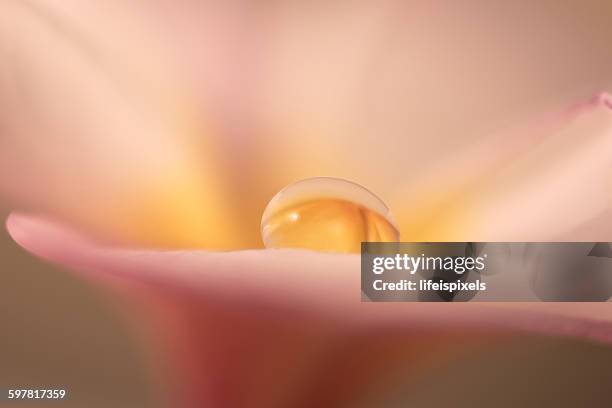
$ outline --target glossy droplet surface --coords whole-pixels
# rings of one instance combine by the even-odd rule
[[[322,251],[359,253],[362,241],[394,242],[399,240],[399,233],[388,208],[380,199],[371,192],[358,184],[345,180],[334,178],[321,177],[303,180],[292,184],[283,189],[270,201],[263,214],[261,228],[263,242],[267,248],[301,248]]]

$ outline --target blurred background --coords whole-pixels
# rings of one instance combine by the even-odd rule
[[[78,178],[79,170],[66,162],[66,174],[43,171],[62,167],[62,161],[30,165],[30,157],[56,154],[56,133],[36,132],[35,125],[46,105],[40,104],[31,118],[27,108],[38,92],[55,95],[29,76],[46,70],[56,56],[46,54],[45,30],[31,34],[28,53],[39,58],[22,58],[17,44],[28,35],[12,30],[15,15],[51,16],[51,25],[65,34],[76,26],[109,43],[136,38],[137,54],[172,62],[175,75],[193,94],[196,115],[204,115],[215,130],[211,137],[218,152],[225,152],[217,164],[234,181],[227,195],[244,208],[239,222],[247,231],[236,247],[259,247],[259,218],[267,200],[287,182],[268,178],[270,171],[231,171],[229,157],[241,159],[245,168],[258,169],[267,149],[277,143],[291,153],[278,162],[286,164],[287,181],[320,171],[355,179],[386,197],[401,176],[415,172],[443,144],[452,151],[481,136],[525,118],[612,87],[612,1],[390,1],[172,1],[129,2],[28,1],[17,7],[11,0],[0,6],[0,77],[0,187],[0,217],[4,220],[12,209],[33,209],[48,202],[46,210],[69,218],[76,207],[93,206],[96,214],[104,213],[86,193],[105,183],[105,175],[96,174],[89,185]],[[128,320],[118,311],[116,300],[70,274],[31,257],[9,238],[4,228],[0,232],[0,389],[15,386],[66,386],[71,396],[61,407],[170,407]],[[365,402],[363,406],[472,407],[612,406],[611,378],[612,347],[592,342],[528,335],[475,348],[458,358],[438,363],[416,381],[395,384],[387,395]],[[50,68],[60,86],[70,83],[72,72]],[[103,163],[123,163],[111,149],[95,157]],[[348,142],[353,145],[350,166],[337,159]],[[23,115],[31,121],[14,134],[11,120]],[[305,158],[316,157],[318,161],[293,168],[296,152]],[[406,152],[419,148],[420,158],[406,161]],[[356,163],[367,162],[380,173],[362,170]],[[73,196],[63,191],[71,182],[77,187]],[[281,134],[305,134],[290,140],[279,138]],[[372,157],[372,146],[381,147],[382,154]],[[43,175],[32,182],[31,168]],[[261,138],[243,136],[253,129]],[[274,133],[266,133],[270,123],[276,125]],[[21,407],[46,405],[18,402]],[[92,146],[85,135],[84,152]],[[25,182],[5,175],[23,175]],[[66,197],[72,204],[60,204]]]

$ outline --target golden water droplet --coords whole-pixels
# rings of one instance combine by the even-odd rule
[[[325,177],[318,177],[299,181],[288,186],[275,195],[267,206],[262,217],[261,230],[263,242],[267,248],[302,248],[323,251],[359,253],[361,241],[380,242],[395,242],[399,240],[399,233],[388,208],[380,199],[367,189],[355,183],[341,179]]]

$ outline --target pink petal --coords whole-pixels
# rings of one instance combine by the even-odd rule
[[[135,15],[116,5],[98,10],[87,7],[56,6],[42,2],[11,2],[0,3],[0,120],[2,124],[0,139],[0,195],[18,207],[55,215],[80,223],[110,242],[221,248],[241,246],[220,174],[215,166],[209,141],[210,131],[196,113],[185,84],[181,83],[167,64],[159,45],[151,42],[146,30]],[[214,238],[206,232],[215,224]]]
[[[611,222],[612,198],[612,98],[608,93],[601,93],[589,99],[535,121],[524,129],[505,133],[485,139],[467,149],[460,150],[446,160],[437,162],[423,169],[423,174],[405,185],[393,200],[404,240],[546,241],[561,240],[609,241],[612,237]]]
[[[612,342],[612,313],[606,304],[504,303],[427,304],[423,303],[361,303],[360,298],[359,257],[351,255],[335,255],[292,250],[260,250],[218,253],[202,251],[153,251],[105,248],[54,221],[13,213],[6,222],[9,233],[23,247],[39,257],[63,265],[87,278],[105,285],[112,281],[112,287],[143,305],[137,310],[162,353],[157,358],[158,364],[167,365],[169,360],[193,407],[207,402],[219,406],[242,406],[246,397],[253,406],[293,405],[298,401],[348,401],[346,391],[374,377],[371,363],[361,368],[350,365],[355,356],[363,353],[362,346],[388,351],[373,359],[383,366],[381,359],[409,365],[447,348],[451,339],[475,342],[485,339],[482,332],[531,332]],[[332,373],[337,384],[329,389],[324,386]],[[338,353],[336,347],[342,344],[347,353]],[[236,394],[235,389],[242,389],[244,397]],[[405,347],[408,342],[419,347]]]

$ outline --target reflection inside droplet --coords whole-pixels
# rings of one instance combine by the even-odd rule
[[[302,248],[322,251],[343,252],[359,252],[361,241],[395,242],[399,240],[399,233],[388,208],[378,197],[360,185],[345,180],[334,178],[320,177],[303,180],[289,185],[274,196],[266,208],[262,217],[261,230],[263,242],[267,248]]]

